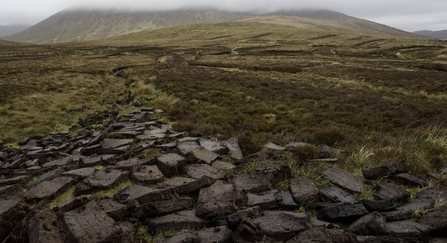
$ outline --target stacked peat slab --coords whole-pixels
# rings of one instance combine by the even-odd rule
[[[434,207],[436,203],[447,200],[447,187],[429,188],[427,181],[409,174],[406,166],[401,163],[392,163],[372,168],[364,168],[362,178],[337,167],[337,160],[330,157],[333,148],[320,146],[319,159],[308,163],[326,163],[326,167],[319,172],[321,177],[330,182],[329,186],[319,189],[313,180],[302,175],[292,175],[289,161],[283,161],[280,155],[291,148],[308,144],[295,142],[283,147],[269,143],[263,151],[243,157],[237,138],[222,140],[212,137],[189,137],[152,117],[161,110],[144,108],[139,112],[128,114],[118,121],[110,120],[107,127],[92,133],[91,124],[84,124],[76,134],[65,132],[36,135],[19,141],[20,149],[0,146],[0,238],[6,242],[139,242],[137,228],[145,227],[150,234],[173,233],[159,242],[427,242],[438,239],[447,239],[447,205]],[[353,196],[365,191],[365,185],[374,185],[374,200],[357,201]],[[71,188],[75,197],[50,207],[50,202]],[[108,198],[98,198],[97,193],[124,184],[129,184]],[[413,198],[404,186],[426,188]],[[428,212],[417,222],[411,221],[417,211],[422,209]],[[287,179],[290,187],[279,189],[276,185]],[[257,166],[248,171],[244,169],[248,164]],[[155,156],[146,156],[155,150],[161,152]],[[430,176],[441,178],[442,172]],[[343,231],[340,224],[347,226]]]

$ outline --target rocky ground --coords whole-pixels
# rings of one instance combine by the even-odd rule
[[[327,163],[327,167],[318,173],[332,184],[319,190],[314,181],[302,175],[292,175],[289,166],[277,156],[293,147],[306,145],[302,143],[292,143],[284,147],[269,143],[262,152],[244,157],[239,146],[237,137],[222,141],[215,138],[184,137],[184,133],[173,132],[170,126],[150,117],[161,110],[145,108],[140,112],[126,115],[124,120],[110,122],[104,129],[93,133],[88,131],[96,121],[80,120],[81,127],[76,135],[71,135],[67,132],[36,135],[19,141],[20,149],[0,147],[0,239],[7,242],[141,242],[136,235],[137,227],[146,226],[150,234],[173,233],[158,242],[404,242],[447,242],[447,205],[435,207],[437,203],[447,200],[447,187],[428,188],[427,181],[409,174],[405,164],[391,163],[379,167],[363,169],[363,177],[356,176],[337,167],[336,160],[328,157],[330,148],[322,146],[318,163]],[[374,200],[355,201],[353,194],[364,192],[366,184],[375,184]],[[108,198],[98,198],[97,193],[117,186],[128,180],[129,185]],[[75,197],[52,206],[51,202],[73,186]],[[426,187],[415,198],[411,198],[404,185]],[[288,190],[277,189],[276,184],[287,179],[290,185]],[[162,152],[153,158],[141,156],[155,148]],[[418,221],[412,220],[422,208],[426,212]],[[250,170],[241,170],[248,162],[258,166]],[[430,174],[434,178],[440,178],[445,169],[438,174]],[[316,214],[309,216],[302,209]]]

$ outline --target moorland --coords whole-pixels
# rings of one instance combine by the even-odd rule
[[[390,162],[402,162],[408,166],[412,174],[423,176],[447,165],[447,42],[433,39],[331,30],[306,26],[295,26],[285,17],[269,17],[264,19],[248,18],[237,21],[180,26],[129,34],[102,40],[45,45],[22,44],[6,41],[0,41],[0,139],[8,146],[16,146],[19,139],[41,132],[70,130],[73,124],[89,116],[96,116],[115,110],[120,112],[118,116],[139,109],[131,105],[118,104],[117,100],[124,100],[129,92],[144,105],[165,110],[160,119],[173,125],[174,130],[187,131],[189,136],[214,136],[220,139],[237,138],[245,156],[258,151],[268,142],[284,145],[292,141],[321,144],[350,151],[352,156],[340,156],[339,166],[357,175],[361,175],[361,169]],[[299,171],[316,180],[321,180],[315,173],[322,167],[304,165]]]

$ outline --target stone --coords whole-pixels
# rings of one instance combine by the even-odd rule
[[[232,214],[227,216],[226,219],[229,227],[233,227],[234,228],[238,226],[241,221],[246,220],[253,219],[260,216],[261,216],[261,210],[259,206],[254,206],[256,207],[252,207],[237,211]]]
[[[325,243],[329,242],[338,243],[355,243],[359,242],[354,234],[342,230],[336,229],[331,229],[320,227],[310,229],[306,230],[298,234],[291,239],[285,243]]]
[[[191,193],[200,189],[204,187],[206,187],[215,183],[215,179],[206,176],[199,179],[195,179],[182,177],[176,177],[165,181],[158,187],[160,188],[164,188],[175,187],[178,192],[178,193],[182,195]]]
[[[408,240],[411,242],[428,242],[427,227],[421,224],[412,222],[410,221],[395,221],[397,222],[392,222],[386,223],[385,227],[385,231],[384,234],[387,235],[394,236],[392,237]]]
[[[83,167],[92,167],[94,166],[99,165],[103,162],[102,157],[102,156],[84,157],[83,155],[81,158],[80,156],[79,164]]]
[[[66,166],[72,163],[73,161],[73,157],[71,156],[66,156],[66,157],[56,160],[51,161],[44,164],[43,163],[43,167],[48,168],[53,167],[57,167]]]
[[[375,194],[374,192],[374,197],[379,200],[392,200],[400,202],[404,202],[405,201],[410,197],[410,193],[407,191],[402,187],[392,183],[383,183],[378,185]]]
[[[400,173],[406,173],[409,171],[407,166],[403,163],[395,162],[396,163],[391,163],[376,167],[368,168],[363,169],[362,172],[365,178],[368,179],[374,180],[391,175],[397,174]]]
[[[253,172],[249,174],[245,173],[234,175],[232,180],[235,185],[237,190],[242,192],[243,191],[254,193],[258,193],[266,190],[270,190],[275,185],[279,182],[284,180],[290,178],[291,175],[290,168],[280,161],[276,161],[271,163],[267,162],[264,163]]]
[[[118,202],[123,204],[127,204],[134,200],[138,201],[139,204],[144,204],[150,202],[169,200],[177,197],[177,192],[175,188],[157,189],[152,188],[140,185],[135,184],[127,187],[120,191],[114,195],[114,200]]]
[[[320,193],[323,199],[330,202],[336,203],[338,202],[346,204],[353,204],[357,202],[353,197],[340,188],[335,186],[330,186],[324,188],[320,190]]]
[[[428,186],[428,182],[417,177],[406,173],[401,173],[390,176],[389,179],[399,184],[413,187],[426,187]]]
[[[64,169],[59,167],[40,176],[31,186],[35,184],[37,184],[43,181],[50,180],[60,176],[65,171]]]
[[[138,146],[131,150],[131,153],[134,154],[138,154],[142,153],[147,150],[153,148],[154,145],[156,141],[151,141],[149,142],[143,143],[138,145]],[[152,162],[148,164],[152,164],[153,160],[149,160]]]
[[[33,159],[35,160],[29,160],[25,162],[25,165],[28,167],[39,166],[39,160],[37,159]]]
[[[215,161],[210,165],[219,170],[226,171],[230,171],[236,168],[236,166],[232,164],[218,160]]]
[[[331,158],[334,151],[336,151],[337,150],[333,148],[326,145],[320,145],[319,148],[319,152],[317,157],[320,159],[324,159]]]
[[[174,199],[154,202],[150,202],[140,205],[135,208],[135,216],[139,218],[145,218],[157,216],[188,209],[193,209],[195,201],[194,202],[192,198],[183,196],[184,197],[179,197]]]
[[[219,156],[218,154],[208,150],[202,147],[198,147],[192,151],[192,155],[198,160],[204,162],[208,164],[210,164],[218,158]]]
[[[149,133],[138,135],[135,137],[137,141],[148,140],[152,140],[161,139],[165,137],[167,135],[163,133],[160,133],[154,134]]]
[[[99,155],[111,154],[114,155],[120,155],[125,154],[131,150],[131,146],[129,145],[125,145],[123,146],[115,148],[103,149],[102,149],[96,152]]]
[[[302,176],[298,176],[291,179],[290,180],[290,190],[293,198],[297,204],[301,205],[306,204],[310,202],[317,201],[319,198],[319,191],[317,187],[313,181],[309,178]]]
[[[84,180],[76,186],[75,193],[77,195],[90,193],[96,190],[102,190],[114,187],[125,180],[128,176],[128,172],[119,171],[117,170],[98,170]]]
[[[196,209],[186,210],[163,216],[155,218],[150,218],[146,220],[146,223],[150,229],[154,231],[153,234],[158,234],[170,230],[179,230],[189,228],[201,228],[205,227],[209,225],[209,221],[202,218],[196,217]]]
[[[127,145],[128,145],[135,141],[132,139],[110,139],[106,138],[101,141],[100,144],[103,149],[113,149]]]
[[[77,179],[84,179],[92,175],[95,171],[95,169],[91,167],[85,167],[87,168],[83,168],[67,171],[61,174],[65,176],[70,176]]]
[[[419,223],[426,225],[428,228],[429,234],[432,236],[447,237],[447,205],[443,205],[436,208],[426,213],[419,221]]]
[[[189,164],[184,167],[184,172],[189,176],[196,179],[199,179],[205,176],[215,179],[215,180],[224,179],[226,175],[224,172],[220,171],[213,167],[207,164]]]
[[[374,213],[368,214],[366,215],[357,220],[348,227],[347,230],[355,234],[360,235],[380,235],[384,234],[386,221],[385,217],[381,215],[381,214],[377,212],[372,212]]]
[[[110,125],[107,129],[102,131],[93,138],[88,145],[89,146],[91,146],[99,143],[104,140],[104,139],[110,132],[112,128]]]
[[[233,243],[233,232],[226,226],[216,226],[218,227],[207,228],[200,230],[197,232],[197,236],[201,239],[201,243]]]
[[[181,231],[176,233],[171,236],[170,236],[159,241],[156,242],[158,243],[202,243],[202,241],[197,235],[192,232],[188,230],[183,230]]]
[[[430,198],[434,200],[442,200],[447,201],[447,186],[439,186],[439,187],[427,189],[425,189],[418,193],[417,198]]]
[[[343,189],[350,191],[350,192],[359,193],[363,192],[364,188],[364,181],[362,178],[355,176],[348,172],[344,170],[340,169],[336,167],[329,167],[320,171],[320,173],[323,177],[324,178],[328,180],[335,185],[336,185]]]
[[[420,199],[416,198],[417,199],[411,199],[401,206],[397,207],[396,210],[405,210],[414,212],[416,210],[421,209],[428,210],[434,207],[435,203],[435,199],[425,198]]]
[[[333,222],[334,221],[348,221],[355,220],[369,213],[366,209],[362,204],[354,204],[350,205],[347,205],[327,207],[321,209],[317,214],[317,218],[321,220]]]
[[[0,195],[4,196],[9,195],[10,195],[14,194],[20,190],[20,186],[16,184],[14,185],[12,185],[0,186]]]
[[[225,141],[224,142],[229,150],[228,155],[231,158],[237,160],[239,160],[243,159],[243,154],[238,142],[238,139],[234,137],[232,137]]]
[[[32,217],[30,218],[29,223],[30,228],[29,231],[29,242],[43,242],[60,243],[64,242],[62,235],[60,234],[60,230],[58,221],[58,217],[54,211],[48,208],[43,210],[35,211]]]
[[[91,243],[96,242],[120,242],[121,232],[119,228],[115,225],[115,221],[102,211],[95,201],[93,201],[88,203],[84,206],[75,210],[64,213],[61,219],[68,236],[67,242]]]
[[[235,210],[234,185],[226,183],[220,180],[218,180],[213,184],[207,187],[200,189],[196,207],[197,213],[196,211],[197,216],[208,219],[218,216],[227,215],[233,213]]]
[[[25,184],[29,181],[30,177],[27,175],[20,175],[22,176],[18,176],[4,179],[0,179],[0,185],[6,185],[21,184]]]
[[[9,233],[11,233],[12,229],[26,216],[30,209],[28,205],[21,198],[17,197],[6,198],[2,197],[4,198],[0,198],[0,239],[5,239]]]
[[[39,146],[39,142],[38,141],[34,139],[30,139],[29,141],[24,144],[21,148],[22,151],[29,150],[27,151],[32,150],[40,150],[43,148]]]
[[[246,193],[248,200],[247,204],[249,207],[258,206],[263,210],[274,209],[279,207],[278,202],[279,201],[281,201],[281,195],[279,190],[269,190],[271,191],[266,191],[258,194]]]
[[[340,228],[340,225],[333,223],[320,220],[316,219],[312,219],[311,222],[314,228],[315,227],[324,227],[329,229],[338,228],[336,229]]]
[[[85,156],[89,156],[94,154],[101,150],[101,145],[99,144],[94,145],[85,147],[84,146],[81,152],[81,154]],[[88,139],[87,142],[88,144]],[[86,145],[88,145],[87,143]]]
[[[220,155],[224,155],[228,153],[229,151],[229,149],[224,142],[219,141],[218,139],[213,137],[213,138],[208,139],[204,138],[200,138],[198,139],[199,145],[209,151],[216,153]]]
[[[21,159],[18,159],[14,161],[7,166],[7,168],[13,170],[18,169],[23,162],[24,161],[20,158]]]
[[[176,147],[177,146],[177,142],[175,141],[172,142],[159,145],[153,145],[156,147],[164,149],[172,149]]]
[[[287,210],[296,210],[300,208],[300,205],[295,202],[290,192],[281,190],[280,193],[280,195],[281,201],[278,202],[280,209]]]
[[[25,199],[25,201],[31,203],[39,201],[44,199],[48,199],[50,200],[55,198],[57,194],[59,194],[67,190],[71,186],[76,182],[73,178],[65,177],[58,177],[51,180],[45,181],[35,184],[29,188],[27,190],[23,195]]]
[[[359,202],[361,202],[369,212],[379,211],[380,212],[393,210],[399,206],[399,205],[396,201],[388,200],[363,200]]]
[[[54,207],[54,210],[60,214],[67,212],[84,205],[93,200],[95,200],[95,196],[93,195],[82,195],[66,201],[60,203]]]
[[[190,153],[196,149],[200,148],[200,145],[195,141],[198,139],[196,138],[195,138],[196,140],[190,141],[186,140],[186,141],[181,142],[182,139],[179,139],[179,144],[178,142],[177,147],[181,154],[186,155]]]
[[[261,174],[255,173],[241,173],[243,174],[238,174],[234,175],[232,180],[235,185],[237,190],[240,191],[246,192],[257,193],[268,190],[272,187],[272,185],[269,181],[267,176]]]
[[[400,221],[409,219],[413,218],[414,214],[413,211],[403,210],[393,210],[395,211],[383,212],[379,213],[384,216],[386,218],[387,222],[396,221]]]
[[[270,142],[266,144],[262,147],[273,150],[277,150],[281,151],[287,149],[284,147],[280,146]]]
[[[184,166],[186,165],[186,161],[184,157],[175,153],[168,153],[170,154],[165,154],[156,158],[158,167],[163,173],[165,175],[170,177],[178,175],[182,171]]]
[[[150,163],[152,163],[150,159],[142,159],[136,158],[132,158],[127,160],[117,162],[114,166],[110,166],[111,169],[124,170],[128,171],[132,169],[135,166],[140,167],[138,166],[146,165]]]
[[[120,221],[122,222],[117,222],[116,225],[119,229],[121,233],[121,236],[120,243],[135,243],[136,239],[136,230],[135,224],[129,221]]]
[[[134,171],[132,171],[131,175],[131,179],[135,181],[145,183],[152,184],[160,182],[164,180],[164,176],[161,171],[160,171],[156,165],[143,165],[138,169]]]
[[[286,241],[293,237],[299,233],[306,230],[311,228],[312,226],[308,216],[304,213],[299,213],[284,211],[264,211],[263,215],[257,218],[244,220],[244,222],[240,224],[237,231],[246,239],[252,241],[257,241],[261,240],[263,235],[265,235],[276,241]]]
[[[186,137],[178,139],[178,142],[181,143],[191,141],[197,142],[199,138],[200,137]]]
[[[118,222],[118,221],[122,221],[129,217],[130,215],[130,211],[128,205],[122,204],[119,203],[111,199],[104,199],[96,203],[102,211],[103,211],[110,217],[114,220]]]

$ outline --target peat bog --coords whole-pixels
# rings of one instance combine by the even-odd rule
[[[214,136],[221,140],[237,137],[244,156],[260,151],[266,142],[284,145],[294,141],[318,145],[322,144],[349,151],[349,157],[344,154],[330,154],[338,159],[337,166],[361,177],[362,169],[400,161],[407,166],[410,173],[428,179],[427,172],[436,172],[447,165],[447,41],[429,39],[386,36],[301,28],[291,26],[250,22],[225,22],[227,23],[191,25],[137,33],[99,41],[45,45],[16,44],[0,41],[0,139],[5,145],[14,147],[20,139],[42,132],[70,130],[73,135],[79,132],[74,124],[90,116],[105,121],[88,127],[92,133],[108,127],[108,113],[119,112],[118,117],[137,109],[132,102],[165,110],[164,114],[156,115],[164,122],[171,123],[175,131],[187,131],[186,136]],[[328,184],[317,173],[325,166],[303,163],[294,169],[291,174],[308,176],[320,187]],[[314,158],[315,147],[294,151],[304,158]],[[371,199],[373,191],[368,188],[355,199]],[[429,181],[429,188],[446,183],[445,177]],[[422,187],[407,188],[414,197]],[[119,102],[127,99],[130,91],[134,98],[130,104]]]

